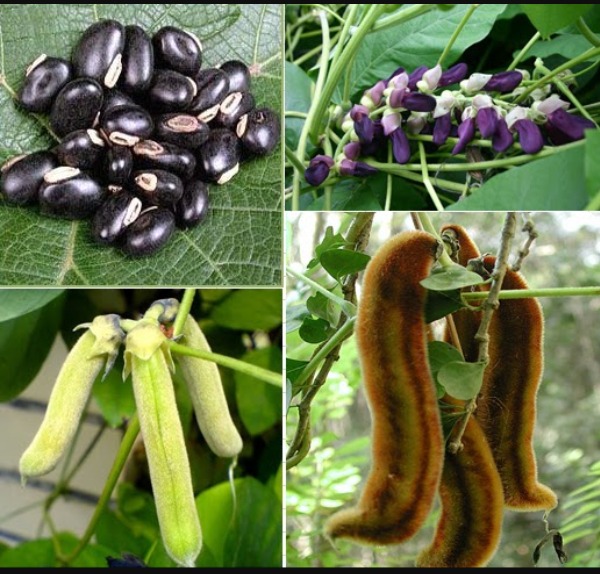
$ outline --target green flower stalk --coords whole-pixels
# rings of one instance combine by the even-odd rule
[[[154,320],[145,317],[128,334],[126,340],[124,379],[131,373],[134,393],[141,431],[148,460],[150,475],[162,540],[168,554],[180,566],[193,567],[202,546],[202,533],[194,497],[190,467],[182,428],[177,407],[171,376],[173,365],[167,345],[167,338]]]
[[[23,485],[29,477],[45,475],[54,469],[70,447],[89,398],[93,384],[104,367],[104,377],[110,371],[118,354],[118,349],[124,338],[124,334],[120,327],[118,315],[111,314],[96,317],[93,322],[75,327],[87,329],[72,348],[61,368],[51,394],[43,421],[32,442],[20,459],[19,466]]]
[[[242,439],[232,420],[226,399],[218,366],[214,362],[190,356],[180,355],[177,360],[193,405],[197,422],[204,438],[211,449],[218,457],[234,457],[242,450],[243,444]],[[204,334],[194,319],[188,314],[182,332],[182,343],[192,348],[210,352],[211,348]]]

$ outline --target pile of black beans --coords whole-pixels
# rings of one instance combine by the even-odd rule
[[[280,140],[280,119],[272,109],[257,106],[251,90],[250,69],[242,61],[230,60],[217,67],[202,68],[202,44],[193,34],[172,26],[164,26],[151,37],[138,25],[125,26],[114,20],[101,20],[86,29],[74,49],[70,60],[42,55],[30,65],[18,97],[19,106],[30,112],[48,114],[51,128],[61,141],[54,148],[11,158],[1,168],[0,191],[7,202],[19,205],[37,204],[42,215],[67,219],[90,219],[92,236],[99,244],[116,246],[131,257],[153,254],[166,244],[176,229],[188,229],[205,220],[209,205],[209,184],[225,184],[238,173],[240,164],[254,157],[268,155]]]

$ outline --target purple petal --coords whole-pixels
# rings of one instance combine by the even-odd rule
[[[341,175],[346,176],[359,176],[357,177],[368,176],[377,173],[377,169],[363,162],[359,162],[347,159],[345,159],[340,162],[340,166],[339,171]]]
[[[305,180],[311,185],[316,187],[323,183],[328,176],[331,168],[334,164],[334,161],[331,157],[323,155],[318,155],[311,159],[308,166],[305,171]]]
[[[356,160],[360,156],[361,152],[361,144],[358,142],[352,142],[344,145],[343,152],[345,157],[352,160]]]
[[[397,163],[404,164],[408,162],[411,156],[410,143],[404,131],[400,127],[390,134],[390,138],[392,143],[392,147],[393,155]]]
[[[357,135],[361,143],[371,143],[373,139],[374,135],[374,126],[373,121],[366,115],[364,115],[354,122],[354,128]]]
[[[417,92],[409,92],[404,96],[402,105],[408,110],[419,112],[432,112],[435,108],[437,104],[436,99],[429,95]]]
[[[514,70],[516,71],[508,71],[494,74],[486,84],[483,89],[487,91],[497,91],[503,93],[511,92],[521,83],[523,76],[521,72]]]
[[[386,115],[382,118],[381,123],[383,130],[384,135],[387,136],[401,126],[402,122],[402,116],[398,113],[392,113]]]
[[[438,87],[443,87],[460,82],[465,78],[468,72],[468,67],[466,63],[458,63],[453,66],[444,72],[443,72],[439,82],[438,83]]]
[[[406,89],[394,89],[388,97],[388,105],[393,108],[398,108],[403,107],[403,102],[404,98],[407,93]]]
[[[492,138],[492,146],[493,150],[499,153],[506,151],[513,143],[513,136],[508,127],[505,119],[501,117],[498,119],[497,126]]]
[[[478,110],[476,119],[477,125],[482,137],[487,139],[492,137],[496,130],[498,119],[498,112],[492,107],[486,107]]]
[[[364,96],[367,100],[368,98],[375,108],[380,104],[382,99],[383,93],[386,87],[386,82],[380,80],[371,88],[365,91]]]
[[[472,140],[475,134],[475,120],[469,117],[464,120],[458,127],[458,131],[457,133],[459,140],[455,145],[452,151],[452,156],[462,152],[466,147],[468,143]]]
[[[369,117],[370,111],[368,108],[364,106],[359,104],[355,104],[350,110],[349,114],[352,120],[356,121],[360,119],[365,116]]]
[[[449,136],[452,128],[451,113],[446,114],[436,119],[433,131],[433,140],[432,140],[435,145],[440,146],[444,144]]]
[[[392,78],[400,74],[405,72],[405,69],[402,67],[398,67],[385,81],[386,85]]]
[[[556,135],[552,139],[552,143],[558,145],[572,141],[583,139],[585,129],[595,128],[594,123],[587,119],[570,113],[561,108],[559,108],[547,115],[548,125],[556,131],[563,135],[562,141],[559,143],[555,142]]]
[[[422,78],[424,74],[429,68],[426,66],[420,66],[413,71],[409,76],[408,88],[413,91],[416,90],[416,85]]]
[[[517,132],[519,136],[519,142],[524,152],[528,154],[534,154],[541,150],[544,144],[543,137],[539,126],[529,119],[519,119],[513,125],[513,127]]]

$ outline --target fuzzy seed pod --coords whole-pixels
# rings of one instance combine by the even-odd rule
[[[232,457],[239,454],[243,446],[242,439],[231,418],[223,388],[218,366],[214,362],[184,355],[178,355],[178,361],[186,386],[191,398],[197,421],[203,436],[211,449],[219,457]],[[184,344],[196,349],[207,351],[211,350],[207,340],[197,323],[192,317],[188,315],[182,332]]]
[[[345,537],[367,544],[396,544],[411,538],[423,524],[433,505],[442,471],[444,445],[435,389],[428,364],[424,310],[426,291],[419,283],[429,274],[442,246],[432,235],[421,231],[407,231],[397,235],[384,244],[373,257],[366,269],[363,284],[363,293],[358,309],[356,333],[365,387],[372,415],[372,467],[357,506],[337,512],[327,521],[325,532],[332,538]]]
[[[193,567],[202,546],[202,533],[194,497],[190,467],[182,428],[176,403],[169,364],[171,360],[165,346],[167,339],[154,320],[143,320],[127,334],[126,342],[124,380],[131,371],[135,400],[145,447],[162,540],[168,554],[178,565]]]
[[[77,341],[70,351],[61,368],[51,394],[43,421],[32,442],[20,458],[19,467],[23,483],[30,477],[42,476],[50,472],[55,468],[70,446],[77,430],[82,414],[88,401],[93,384],[104,367],[106,375],[112,367],[117,356],[119,347],[124,337],[117,315],[106,315],[96,317],[91,324],[82,325],[78,327],[89,327]]]
[[[504,502],[502,484],[491,452],[485,436],[476,420],[471,417],[462,436],[463,449],[456,453],[446,452],[442,477],[439,489],[441,504],[441,514],[432,543],[417,556],[416,567],[467,568],[485,566],[495,554],[501,536]]]
[[[556,506],[558,501],[555,493],[549,488],[537,482],[537,467],[533,445],[533,437],[536,418],[536,397],[543,370],[543,312],[539,302],[532,298],[502,300],[498,309],[494,312],[490,326],[489,365],[485,372],[477,409],[475,414],[490,444],[504,486],[505,506],[513,510],[526,511],[550,510]],[[528,285],[520,273],[508,270],[503,281],[502,290],[528,289]],[[484,257],[484,268],[491,273],[495,264],[495,257]]]

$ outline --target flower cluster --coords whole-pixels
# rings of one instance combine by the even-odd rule
[[[568,111],[570,104],[551,91],[551,85],[532,91],[527,98],[527,105],[516,104],[530,78],[528,71],[514,70],[491,74],[474,73],[468,76],[467,64],[459,63],[444,71],[439,64],[432,68],[421,66],[409,73],[401,67],[385,80],[381,80],[363,93],[359,103],[354,105],[341,119],[340,126],[344,134],[342,151],[334,158],[320,154],[312,158],[305,172],[305,179],[311,186],[319,186],[326,180],[332,170],[343,176],[366,176],[377,172],[376,168],[366,162],[367,158],[386,154],[390,143],[394,160],[399,164],[409,163],[412,153],[409,135],[429,135],[433,146],[437,148],[445,145],[450,137],[456,139],[450,154],[461,154],[475,138],[491,141],[491,150],[498,154],[508,151],[517,139],[522,151],[527,154],[536,154],[546,145],[558,145],[582,139],[586,129],[596,127],[592,121]]]

